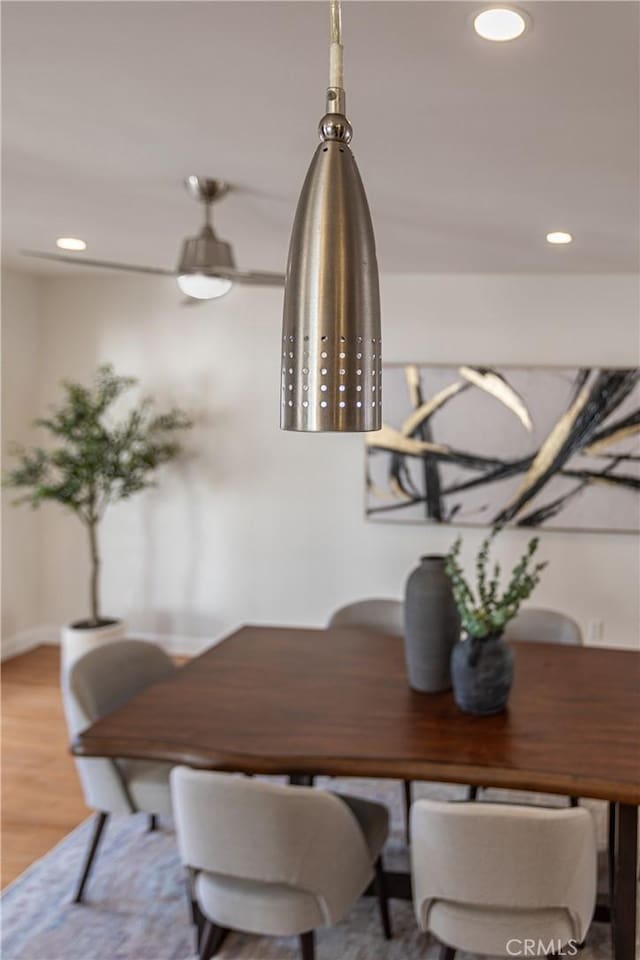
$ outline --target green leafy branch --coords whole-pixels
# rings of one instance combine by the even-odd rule
[[[491,547],[500,528],[496,527],[482,543],[475,562],[475,593],[470,585],[460,563],[462,540],[459,536],[446,557],[446,570],[451,580],[453,592],[463,626],[469,635],[477,639],[483,639],[502,632],[508,621],[515,617],[522,602],[529,597],[539,582],[542,570],[547,566],[546,562],[534,564],[533,559],[539,544],[539,538],[532,538],[525,553],[513,569],[509,583],[502,593],[500,583],[501,571],[499,563],[495,563],[490,577],[488,571]]]

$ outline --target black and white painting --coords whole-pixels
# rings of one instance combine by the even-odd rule
[[[414,521],[492,526],[506,524],[536,528],[637,532],[640,528],[640,370],[636,369],[440,366],[406,364],[383,367],[384,425],[381,431],[367,435],[367,515],[378,522]]]

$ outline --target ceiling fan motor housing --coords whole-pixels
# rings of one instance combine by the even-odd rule
[[[187,238],[184,242],[177,271],[179,275],[197,273],[207,275],[216,275],[218,269],[235,268],[235,261],[230,244],[218,238],[211,227],[207,225],[203,229],[200,234],[194,237]]]

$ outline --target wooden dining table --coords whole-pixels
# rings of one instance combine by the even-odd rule
[[[430,694],[413,691],[408,685],[401,639],[352,627],[324,630],[283,627],[246,626],[184,665],[170,678],[148,688],[80,734],[71,748],[76,756],[159,760],[206,769],[262,774],[288,774],[294,783],[319,775],[436,781],[600,799],[609,802],[610,915],[615,960],[635,960],[638,821],[640,798],[640,652],[531,643],[515,643],[515,680],[508,707],[503,713],[482,718],[461,713],[450,692]],[[407,874],[388,875],[390,895],[410,897],[410,883]]]

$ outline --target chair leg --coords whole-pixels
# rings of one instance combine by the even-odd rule
[[[389,941],[392,937],[392,931],[387,894],[385,874],[383,864],[382,857],[378,857],[375,864],[375,877],[374,881],[384,936]]]
[[[403,782],[405,817],[405,838],[408,846],[410,842],[410,815],[412,800],[412,796],[411,781],[405,779]]]
[[[82,903],[84,892],[98,848],[104,828],[108,818],[108,814],[104,812],[100,812],[96,817],[93,835],[86,858],[79,883],[74,897],[72,902],[77,903]]]
[[[456,949],[446,945],[442,944],[440,948],[439,960],[454,960],[456,953]]]
[[[301,956],[302,960],[315,960],[315,935],[313,930],[300,935],[300,940]]]
[[[477,799],[479,787],[475,786],[469,786],[468,788],[467,801],[474,801]],[[440,959],[443,960],[443,958]]]
[[[211,951],[209,955],[211,957],[215,956],[218,952],[227,936],[230,932],[228,928],[217,926],[215,928],[215,935],[211,947]],[[205,959],[209,960],[209,958]]]
[[[216,925],[212,921],[207,920],[203,930],[199,948],[199,960],[207,960],[216,955],[229,931],[227,928]]]
[[[190,909],[191,921],[195,929],[196,943],[198,951],[206,922],[196,898],[195,891],[196,871],[192,868],[186,867],[186,890]]]
[[[155,832],[158,827],[158,820],[156,814],[150,814],[148,822],[148,832]]]
[[[215,930],[213,923],[211,921],[207,920],[203,929],[199,945],[199,960],[207,960],[210,955],[211,944],[214,936]]]

